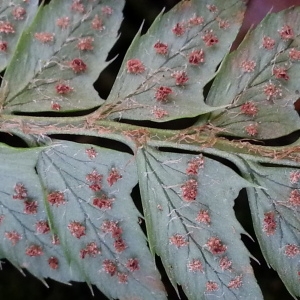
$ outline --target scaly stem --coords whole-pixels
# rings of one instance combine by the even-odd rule
[[[74,117],[39,117],[6,115],[2,115],[0,119],[0,131],[20,136],[29,142],[30,146],[34,146],[32,136],[41,137],[56,134],[64,134],[90,136],[106,138],[122,142],[130,147],[135,151],[137,147],[141,147],[147,145],[155,147],[165,147],[193,151],[206,151],[208,148],[211,154],[212,148],[218,155],[226,157],[226,155],[239,154],[247,155],[250,160],[254,155],[256,160],[263,162],[283,163],[278,160],[284,160],[289,161],[292,165],[300,160],[300,146],[295,146],[291,145],[279,147],[273,147],[257,145],[252,144],[248,141],[242,140],[236,140],[230,141],[223,137],[218,136],[222,130],[210,125],[194,126],[181,130],[170,130],[144,127],[117,122],[103,119],[97,120],[89,118],[93,115]]]

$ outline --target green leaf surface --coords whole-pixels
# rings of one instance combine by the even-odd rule
[[[0,3],[0,71],[4,70],[13,54],[19,38],[25,28],[30,24],[37,10],[38,6],[38,0],[25,1],[21,0],[11,1],[5,0],[1,0]]]
[[[265,189],[248,189],[249,202],[255,231],[263,253],[266,260],[271,267],[275,269],[291,294],[295,296],[300,296],[299,273],[300,237],[300,173],[299,168],[295,168],[284,166],[279,166],[278,164],[270,165],[265,165],[248,161],[245,161],[250,175],[255,183],[262,185]]]
[[[180,154],[165,152],[159,152],[150,148],[139,150],[138,157],[138,171],[145,216],[149,238],[150,248],[161,257],[165,268],[174,285],[181,284],[189,299],[262,299],[262,295],[254,277],[252,269],[249,263],[249,253],[240,239],[240,234],[245,233],[235,216],[233,208],[234,202],[241,188],[250,184],[230,169],[217,161],[201,155]]]
[[[207,104],[213,106],[228,105],[226,110],[212,113],[210,121],[214,125],[225,129],[228,135],[251,138],[264,139],[271,139],[286,135],[300,128],[299,116],[294,107],[294,103],[299,97],[300,50],[299,36],[300,32],[300,7],[293,7],[287,10],[274,14],[270,14],[258,25],[256,29],[250,32],[237,50],[229,55],[223,63],[222,67],[214,82],[207,99]]]
[[[18,268],[25,268],[42,280],[48,277],[64,282],[74,280],[94,284],[111,299],[167,299],[152,257],[147,247],[145,237],[138,223],[140,215],[133,203],[130,194],[137,182],[136,167],[131,155],[98,147],[94,147],[67,142],[58,142],[47,147],[29,150],[13,150],[6,146],[1,146],[1,182],[0,231],[4,239],[0,246],[1,257],[7,258]]]
[[[39,222],[47,222],[48,218],[43,203],[44,194],[37,175],[34,168],[39,155],[42,149],[22,150],[18,150],[5,146],[1,145],[0,151],[1,163],[1,181],[0,231],[3,239],[0,245],[0,258],[6,258],[19,269],[24,268],[28,269],[31,273],[42,280],[46,277],[52,278],[58,281],[66,283],[71,280],[83,280],[78,271],[70,270],[68,262],[64,257],[63,251],[60,247],[53,245],[53,235],[48,228],[43,234],[37,230]],[[59,258],[59,272],[48,265],[48,258]],[[37,256],[30,256],[29,253],[33,253],[34,249]]]
[[[209,112],[216,109],[205,105],[203,98],[203,87],[213,78],[216,68],[224,56],[228,52],[242,22],[244,10],[243,2],[234,0],[225,1],[217,0],[193,1],[184,1],[180,3],[167,13],[158,16],[147,33],[142,36],[138,33],[129,49],[107,102],[111,105],[110,118],[118,118],[140,120],[148,120],[160,122],[187,117],[192,117]]]
[[[3,105],[5,113],[17,112],[58,111],[70,111],[87,109],[98,106],[104,102],[99,97],[92,84],[98,77],[100,72],[108,65],[106,61],[107,55],[116,40],[119,27],[122,20],[122,9],[124,4],[124,0],[89,1],[85,3],[69,0],[65,1],[55,0],[40,9],[30,28],[24,32],[11,62],[4,77],[6,96]]]
[[[159,15],[147,33],[142,36],[140,30],[127,53],[116,81],[107,101],[100,99],[92,84],[107,65],[106,58],[118,35],[125,0],[52,0],[42,4],[37,12],[37,0],[0,1],[0,70],[8,64],[0,90],[1,138],[16,134],[33,148],[14,148],[0,143],[0,258],[8,259],[19,271],[26,269],[43,282],[48,278],[65,283],[73,281],[86,282],[92,290],[93,284],[110,299],[129,300],[166,300],[167,296],[155,263],[155,254],[159,255],[168,277],[177,292],[179,284],[189,300],[262,300],[263,296],[256,282],[250,262],[251,255],[241,240],[241,234],[247,234],[237,219],[233,208],[242,188],[246,188],[256,235],[267,263],[276,270],[293,297],[300,296],[299,280],[300,234],[300,199],[299,140],[282,148],[235,140],[235,137],[250,139],[270,139],[284,136],[300,129],[299,117],[293,105],[299,97],[300,52],[300,7],[294,7],[276,14],[269,14],[257,28],[249,33],[236,51],[226,56],[241,24],[245,8],[243,0],[183,0],[169,12]],[[131,147],[135,155],[96,146],[56,140],[52,142],[53,134],[82,134],[100,137],[99,142],[114,139]],[[176,131],[142,127],[127,124],[127,120],[162,122],[201,115],[195,126]],[[54,111],[68,112],[99,107],[95,114],[78,117],[55,118],[27,116],[21,114]],[[138,183],[140,188],[147,232],[147,238],[139,225],[143,220],[132,199]],[[205,100],[203,93],[216,74],[211,90]],[[119,124],[108,119],[126,121]],[[287,143],[286,138],[275,141]],[[149,122],[139,122],[146,127]]]

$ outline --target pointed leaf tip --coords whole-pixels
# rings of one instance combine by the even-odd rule
[[[210,122],[214,125],[225,129],[226,135],[258,139],[272,139],[287,135],[300,128],[299,116],[294,106],[294,102],[299,98],[299,92],[298,75],[300,71],[300,53],[297,39],[300,29],[298,25],[300,21],[299,17],[300,7],[294,7],[278,13],[267,15],[260,25],[248,34],[237,50],[232,53],[225,59],[208,95],[207,104],[214,106],[228,104],[226,109],[211,114]],[[230,78],[236,78],[238,83],[227,80]]]
[[[139,120],[149,120],[157,122],[162,122],[178,118],[191,117],[209,112],[217,109],[205,105],[201,89],[213,78],[217,66],[228,51],[236,35],[241,24],[244,7],[242,2],[233,0],[227,1],[204,1],[194,0],[181,2],[170,11],[165,14],[160,14],[154,22],[148,32],[142,36],[138,33],[127,53],[115,84],[107,101],[108,105],[114,105],[110,112],[109,118],[119,118]],[[215,11],[210,7],[216,7]]]
[[[3,107],[5,113],[20,112],[55,111],[72,111],[89,109],[98,106],[103,103],[94,89],[93,85],[100,73],[108,64],[106,60],[109,51],[116,41],[118,36],[118,32],[122,19],[123,0],[89,1],[88,2],[73,0],[62,1],[54,0],[47,5],[42,6],[30,27],[24,30],[15,53],[5,73],[2,86],[6,91]]]

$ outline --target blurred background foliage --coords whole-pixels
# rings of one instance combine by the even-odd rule
[[[47,280],[48,288],[41,282],[29,274],[25,271],[26,276],[24,276],[7,261],[3,260],[0,264],[2,271],[0,271],[0,299],[7,300],[42,300],[80,300],[99,299],[104,300],[108,299],[101,292],[94,288],[94,298],[86,283],[73,283],[71,287],[51,280]],[[120,38],[110,53],[108,59],[116,58],[107,69],[103,72],[95,83],[95,87],[103,99],[107,97],[115,79],[126,51],[143,21],[144,23],[142,32],[145,33],[155,18],[163,8],[168,10],[180,1],[177,0],[127,0],[124,12],[124,19],[120,31]],[[293,299],[287,291],[275,271],[269,269],[264,260],[259,248],[256,240],[252,241],[247,237],[241,237],[252,254],[259,262],[252,260],[252,265],[257,279],[266,300],[288,300]],[[279,11],[292,5],[300,5],[300,0],[248,0],[248,9],[241,32],[233,46],[235,49],[243,37],[252,24],[255,26],[270,10],[275,11]],[[254,238],[254,233],[250,216],[249,208],[245,191],[241,191],[240,195],[236,201],[235,210],[238,219],[249,234]],[[156,258],[158,267],[162,275],[162,278],[168,292],[170,300],[175,300],[179,299],[167,278],[164,272],[159,258]],[[187,299],[180,290],[180,296],[182,300]],[[134,189],[134,195],[138,197],[138,189]],[[0,135],[0,140],[4,141],[3,135]]]

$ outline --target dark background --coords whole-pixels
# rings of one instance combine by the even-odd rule
[[[47,288],[37,279],[26,273],[26,278],[7,262],[8,261],[2,260],[2,271],[0,271],[0,300],[4,300],[8,299],[13,300],[39,300],[43,299],[48,300],[83,300],[96,299],[107,300],[95,287],[94,289],[95,296],[93,298],[87,285],[83,283],[75,283],[71,286],[58,283],[51,280],[46,280],[50,288]],[[143,21],[145,21],[143,31],[144,33],[151,24],[156,16],[164,7],[168,10],[179,1],[173,0],[127,0],[124,12],[125,18],[120,29],[121,37],[109,55],[109,60],[118,54],[118,58],[101,74],[95,86],[102,98],[106,98],[112,86],[126,51],[130,43]],[[293,299],[286,290],[276,272],[268,268],[263,258],[257,243],[257,241],[253,242],[248,238],[243,237],[243,240],[250,251],[259,261],[260,265],[256,262],[252,260],[252,265],[257,279],[266,300],[289,300]],[[300,5],[300,0],[249,0],[247,14],[240,34],[234,45],[236,47],[244,35],[252,24],[257,24],[273,6],[273,11],[278,11],[292,5]],[[253,230],[245,191],[242,191],[236,202],[235,209],[237,217],[245,229],[253,237],[255,236]],[[168,291],[170,300],[177,300],[178,298],[163,271],[158,257],[157,263]],[[181,299],[186,299],[184,295],[181,292]],[[0,135],[1,140],[6,136]],[[135,189],[135,193],[138,193],[138,189]]]

